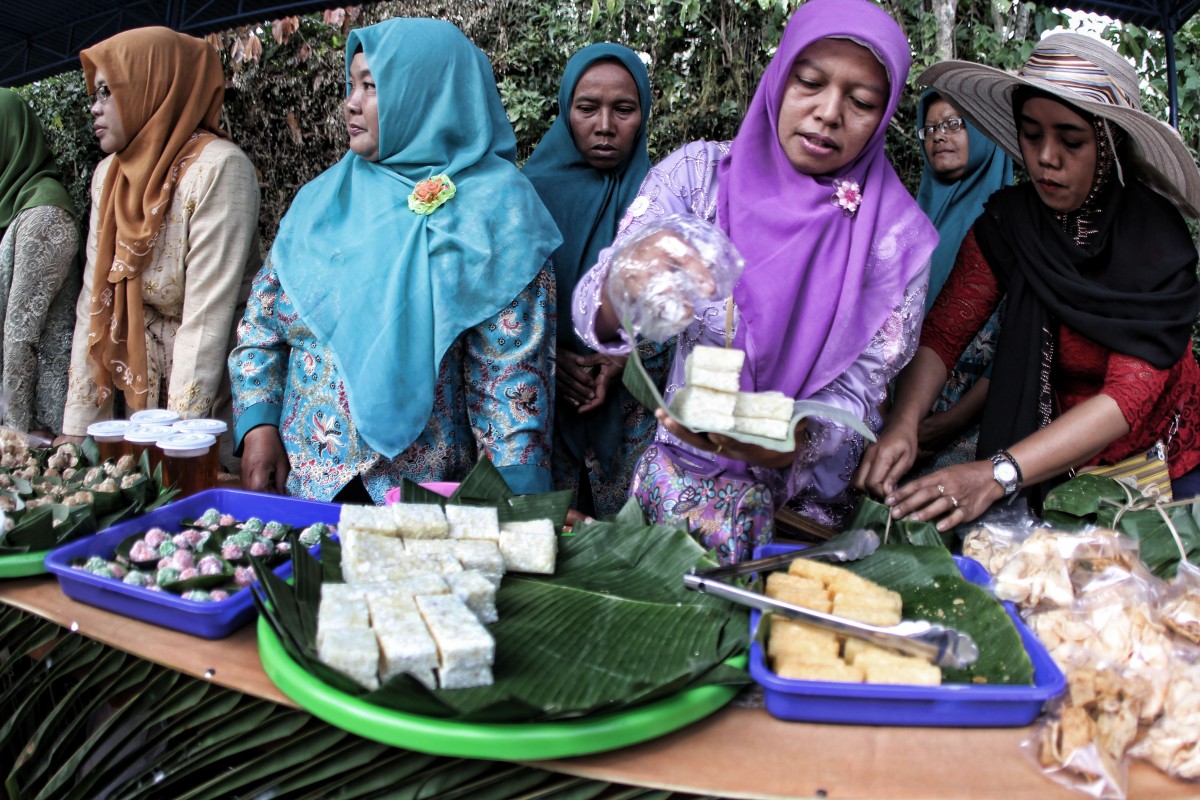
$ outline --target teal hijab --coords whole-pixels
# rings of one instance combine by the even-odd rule
[[[571,299],[578,280],[597,262],[600,250],[610,245],[624,212],[637,195],[642,181],[650,167],[646,126],[652,108],[648,72],[634,51],[616,43],[597,43],[581,49],[567,62],[558,93],[559,114],[525,165],[523,170],[545,203],[564,239],[554,256],[559,322],[557,336],[558,344],[580,354],[593,352],[576,334],[572,320]],[[616,60],[630,73],[637,87],[642,119],[628,159],[612,170],[600,171],[589,165],[575,144],[570,123],[570,109],[577,84],[589,67],[602,60]],[[607,472],[613,468],[623,430],[623,404],[628,399],[625,388],[617,386],[616,395],[602,407],[582,416],[569,409],[556,415],[556,429],[575,457],[582,458],[589,442]]]
[[[353,422],[368,445],[390,459],[404,451],[427,427],[442,358],[461,333],[496,315],[532,281],[561,240],[552,219],[532,187],[515,166],[516,139],[505,114],[487,56],[450,22],[430,19],[395,19],[350,32],[346,48],[347,81],[352,57],[361,48],[377,86],[380,160],[370,163],[352,152],[300,190],[281,226],[270,255],[282,285],[313,334],[332,351],[341,373]],[[420,181],[444,174],[456,185],[455,196],[428,215],[410,210],[408,198]]]
[[[28,208],[47,205],[56,206],[75,216],[75,208],[64,186],[52,152],[45,139],[41,125],[34,112],[20,95],[10,89],[0,89],[0,239],[18,214]]]
[[[553,256],[558,290],[558,342],[576,352],[592,352],[575,334],[571,312],[571,298],[579,278],[597,262],[599,251],[611,244],[625,210],[636,197],[642,181],[650,167],[646,128],[651,108],[650,86],[647,70],[634,51],[617,43],[598,43],[583,48],[568,61],[558,92],[558,116],[524,166],[524,172],[549,210],[563,238],[563,242]],[[593,65],[600,60],[616,60],[630,73],[637,87],[642,119],[630,155],[624,163],[610,171],[601,171],[590,166],[575,145],[569,117],[575,89],[582,76]]]
[[[934,174],[923,141],[920,148],[925,162],[916,200],[936,228],[941,239],[933,252],[926,306],[926,312],[932,307],[954,264],[961,242],[982,211],[985,201],[995,191],[1013,183],[1013,160],[979,129],[967,121],[968,145],[968,161],[962,177],[955,182],[943,182]],[[920,97],[917,116],[918,124],[923,127],[929,105],[940,98],[935,90],[928,90]]]

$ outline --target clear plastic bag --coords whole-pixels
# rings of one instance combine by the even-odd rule
[[[1175,667],[1162,714],[1129,751],[1131,756],[1144,759],[1169,775],[1189,780],[1200,780],[1200,714],[1200,665],[1197,661],[1200,654],[1193,648],[1178,648],[1176,652]]]
[[[649,224],[621,244],[611,257],[605,288],[618,318],[641,336],[664,343],[689,325],[697,307],[729,296],[744,267],[744,260],[730,239],[716,226],[691,214],[676,214],[664,217]]]

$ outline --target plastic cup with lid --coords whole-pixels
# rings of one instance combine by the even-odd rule
[[[149,424],[170,425],[179,420],[181,416],[177,413],[166,409],[156,409],[146,409],[138,411],[130,415],[130,422],[137,424]]]
[[[180,420],[173,423],[171,427],[177,432],[203,433],[218,437],[228,431],[228,425],[224,420],[208,418],[198,418],[194,419]]]
[[[186,497],[201,491],[216,487],[218,479],[218,456],[217,439],[213,434],[181,431],[175,431],[158,440],[157,447],[162,452],[164,485],[172,485],[180,491],[180,497]]]
[[[161,454],[155,447],[158,441],[175,431],[168,425],[154,424],[133,424],[126,430],[124,438],[129,448],[129,453],[136,459],[140,459],[143,452],[147,454],[151,471],[155,468],[161,460]]]
[[[115,419],[95,422],[88,425],[87,433],[96,443],[100,452],[100,460],[116,459],[131,452],[131,446],[125,442],[125,433],[132,426],[128,420]]]

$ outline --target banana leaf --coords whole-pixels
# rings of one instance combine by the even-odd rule
[[[558,531],[563,527],[569,509],[572,494],[570,490],[529,495],[515,495],[490,460],[485,457],[479,460],[452,495],[448,498],[433,492],[405,478],[401,482],[401,500],[407,503],[430,503],[444,506],[450,504],[495,506],[500,522],[524,521],[538,519],[550,519]]]
[[[1043,518],[1054,527],[1066,531],[1082,531],[1095,526],[1114,530],[1139,540],[1139,558],[1155,576],[1167,579],[1174,577],[1181,558],[1180,547],[1171,531],[1173,526],[1190,562],[1200,564],[1200,503],[1169,503],[1158,507],[1153,500],[1111,478],[1093,474],[1083,474],[1061,484],[1048,493],[1043,506]]]
[[[723,663],[748,645],[748,624],[746,611],[717,598],[685,590],[681,576],[693,568],[713,565],[700,546],[681,528],[600,522],[576,528],[574,535],[559,537],[558,571],[552,576],[506,574],[496,598],[500,621],[489,627],[496,641],[495,683],[489,687],[431,692],[405,674],[368,693],[316,660],[314,630],[317,607],[310,585],[317,573],[294,554],[295,586],[261,572],[255,601],[293,659],[333,686],[387,707],[412,713],[482,722],[507,722],[564,719],[599,712],[618,711],[696,686],[748,682],[746,673]]]
[[[844,410],[828,404],[808,400],[796,401],[788,435],[785,439],[770,438],[738,431],[687,426],[665,402],[641,361],[638,350],[635,346],[631,350],[622,378],[622,383],[639,403],[651,411],[661,407],[675,421],[698,432],[714,432],[741,442],[780,452],[796,450],[795,430],[798,422],[809,417],[818,417],[854,430],[870,442],[874,442],[876,437],[869,427],[857,416]],[[632,341],[636,341],[636,335],[628,326],[626,330]]]
[[[847,569],[899,593],[902,598],[905,618],[922,619],[955,628],[972,636],[979,648],[979,658],[973,665],[961,670],[943,669],[943,680],[948,683],[986,683],[996,685],[1029,685],[1033,683],[1033,665],[1014,624],[1002,605],[983,588],[964,579],[949,552],[943,548],[890,544],[881,547],[873,554],[859,561],[843,564]]]
[[[949,548],[955,537],[954,531],[939,532],[933,523],[891,519],[889,507],[864,495],[857,508],[853,517],[845,527],[849,530],[864,528],[874,531],[883,543],[897,543],[931,547]]]

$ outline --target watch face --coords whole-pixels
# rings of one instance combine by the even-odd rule
[[[1015,481],[1017,477],[1016,469],[1011,462],[1004,460],[996,463],[994,467],[994,477],[998,480],[1006,484]]]

